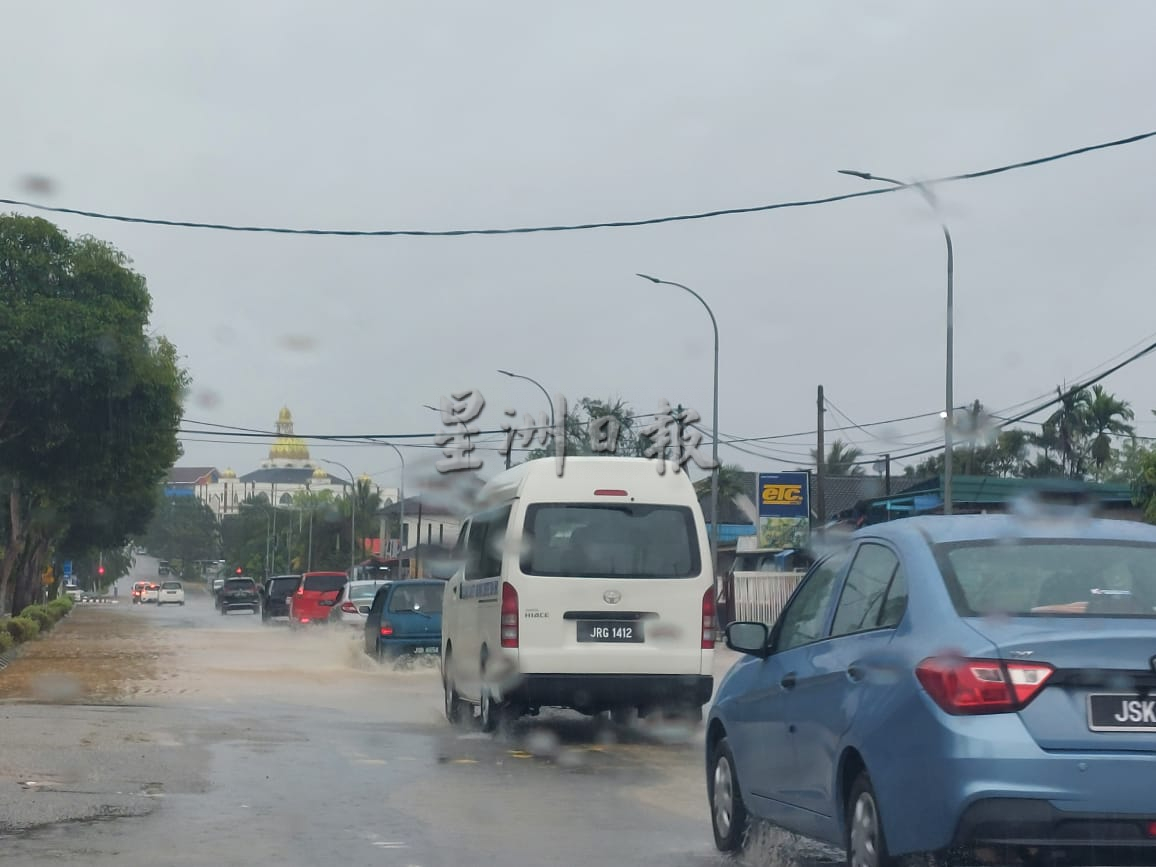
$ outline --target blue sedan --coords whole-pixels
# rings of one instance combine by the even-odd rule
[[[885,867],[899,856],[930,854],[940,859],[1036,860],[1058,854],[1099,864],[1156,864],[1156,527],[1127,521],[1034,519],[1010,515],[912,517],[862,529],[844,546],[814,564],[771,629],[762,623],[734,622],[727,629],[727,646],[744,654],[722,681],[706,725],[707,786],[716,844],[723,852],[741,849],[752,817],[846,850],[851,867]]]

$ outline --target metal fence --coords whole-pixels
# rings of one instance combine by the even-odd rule
[[[803,571],[777,573],[757,572],[735,572],[733,585],[734,613],[736,620],[762,622],[772,627],[793,591],[805,574]]]

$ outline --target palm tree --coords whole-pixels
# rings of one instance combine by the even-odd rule
[[[1061,466],[1065,474],[1074,479],[1081,478],[1084,472],[1089,431],[1089,418],[1092,401],[1091,393],[1086,389],[1071,389],[1066,392],[1057,387],[1060,406],[1043,424],[1043,436],[1054,440],[1059,453]]]
[[[747,482],[747,472],[738,464],[723,464],[718,470],[718,489],[720,502],[737,497],[744,494],[753,496],[755,492]],[[694,483],[696,494],[700,497],[709,494],[711,486],[711,474]]]
[[[1095,385],[1088,405],[1086,423],[1088,435],[1095,435],[1091,447],[1091,456],[1095,466],[1097,479],[1101,477],[1112,455],[1112,436],[1126,436],[1134,438],[1136,429],[1127,422],[1134,420],[1134,413],[1127,402],[1118,399],[1099,385]]]
[[[862,476],[866,474],[863,467],[857,464],[863,454],[862,450],[856,447],[849,446],[841,440],[836,439],[831,444],[821,468],[825,476]],[[818,466],[820,463],[817,449],[811,449],[811,455],[812,463]]]

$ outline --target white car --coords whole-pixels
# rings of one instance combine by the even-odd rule
[[[157,600],[158,606],[168,604],[177,604],[183,606],[185,603],[185,595],[182,584],[176,581],[166,581],[161,584]]]
[[[141,603],[155,603],[159,601],[159,585],[155,583],[148,583],[142,588],[140,599]]]
[[[67,585],[64,589],[65,595],[69,597],[75,601],[79,601],[83,598],[84,594],[81,588],[77,585]]]
[[[354,581],[346,583],[329,616],[329,623],[342,624],[363,628],[377,592],[380,588],[392,582],[385,580],[369,580],[367,581]]]

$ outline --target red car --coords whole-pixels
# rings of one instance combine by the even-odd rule
[[[310,624],[326,622],[348,579],[344,572],[308,572],[303,575],[296,591],[292,596],[289,608],[290,625],[294,627],[302,627]]]

